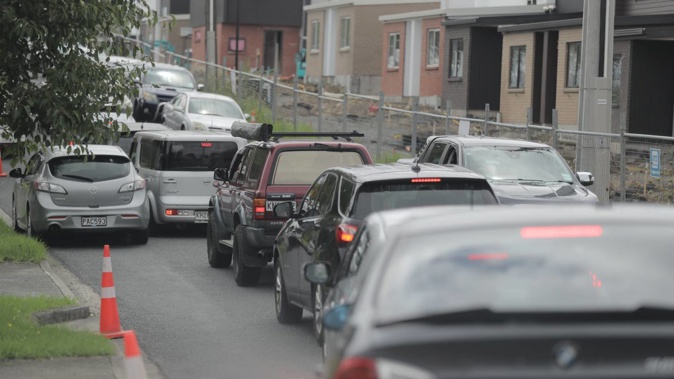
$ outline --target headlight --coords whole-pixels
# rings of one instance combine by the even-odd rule
[[[52,193],[67,194],[67,192],[64,187],[63,187],[59,185],[43,181],[37,181],[35,182],[34,183],[34,188],[38,191]]]
[[[193,130],[208,131],[208,129],[205,125],[205,124],[199,122],[193,121],[192,124],[192,128]]]
[[[143,178],[142,180],[137,180],[133,182],[125,184],[120,188],[118,192],[120,193],[137,191],[146,188],[146,182]]]
[[[158,99],[156,95],[151,93],[145,92],[143,92],[143,99],[148,102],[151,102],[158,103]]]

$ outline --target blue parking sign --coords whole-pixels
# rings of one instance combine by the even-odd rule
[[[650,151],[650,176],[653,177],[659,178],[661,169],[660,166],[660,149],[651,148]]]

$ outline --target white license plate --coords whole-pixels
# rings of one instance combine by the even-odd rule
[[[96,227],[107,226],[107,217],[82,217],[81,220],[81,225],[84,227]]]
[[[292,203],[293,211],[294,213],[296,210],[296,204],[294,200],[292,201],[266,201],[266,211],[273,212],[274,207],[279,204],[287,202],[291,202]]]
[[[195,218],[198,220],[207,220],[208,218],[208,211],[195,211]]]

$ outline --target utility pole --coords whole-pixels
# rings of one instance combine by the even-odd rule
[[[579,130],[584,132],[611,133],[611,118],[612,102],[611,98],[612,82],[612,64],[615,9],[616,0],[584,0],[581,57],[581,78],[579,96],[579,109],[578,120]],[[576,153],[576,171],[589,171],[594,175],[595,183],[590,187],[602,203],[607,205],[609,198],[610,176],[610,137],[596,136],[579,136]]]
[[[237,0],[236,19],[236,39],[235,60],[235,70],[239,71],[239,50],[240,28],[240,0]]]
[[[207,43],[206,45],[207,49],[206,53],[208,63],[215,64],[216,62],[216,58],[215,56],[216,50],[214,23],[215,16],[214,7],[214,0],[209,0],[209,11],[208,24],[209,22],[208,30],[206,36]]]

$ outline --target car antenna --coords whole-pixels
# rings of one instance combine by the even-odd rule
[[[419,167],[418,161],[413,163],[415,164],[412,167],[412,172],[413,170],[416,174],[417,173],[421,171],[420,165]]]

